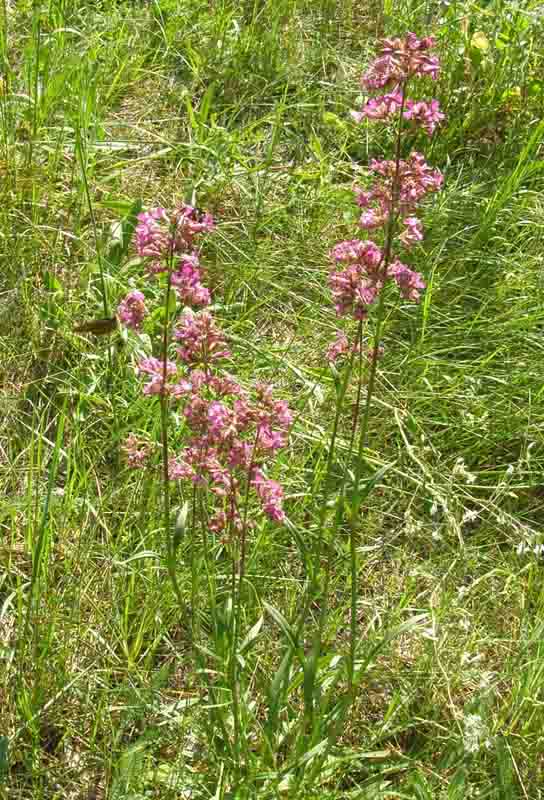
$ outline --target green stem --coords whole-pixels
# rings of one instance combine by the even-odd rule
[[[162,389],[160,395],[161,428],[162,467],[163,489],[163,523],[166,537],[167,565],[168,574],[180,608],[184,617],[188,621],[188,613],[177,581],[174,540],[171,529],[170,518],[171,514],[170,493],[169,462],[169,400],[166,391],[168,368],[168,347],[170,335],[170,301],[172,289],[173,248],[175,231],[172,231],[172,246],[169,254],[167,276],[167,282],[164,297],[164,317],[162,335]]]
[[[400,176],[400,169],[402,142],[402,122],[406,96],[406,83],[404,83],[399,111],[395,152],[395,170],[391,190],[391,204],[381,265],[383,279],[382,288],[379,294],[373,347],[372,351],[366,399],[360,431],[353,492],[350,513],[350,572],[351,590],[350,631],[350,647],[348,669],[348,683],[350,694],[354,689],[355,658],[356,652],[358,587],[357,588],[358,566],[356,543],[356,525],[360,507],[360,485],[362,476],[364,452],[366,448],[371,404],[375,388],[381,334],[384,320],[385,300],[385,286],[387,282],[387,275],[392,256],[392,245],[399,214]]]

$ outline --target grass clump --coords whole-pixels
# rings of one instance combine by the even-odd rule
[[[3,3],[0,36],[0,340],[0,794],[15,798],[245,798],[538,798],[542,793],[542,386],[541,17],[536,3],[445,4],[320,2],[154,3]],[[126,293],[141,290],[144,264],[132,244],[140,208],[174,208],[181,200],[212,212],[218,226],[202,245],[203,280],[234,357],[227,367],[245,392],[266,381],[294,412],[288,447],[279,449],[265,479],[282,481],[288,525],[278,526],[261,513],[258,494],[249,494],[243,568],[239,538],[209,533],[210,499],[172,481],[166,519],[158,453],[144,471],[129,470],[121,449],[129,434],[161,443],[160,402],[144,397],[133,367],[143,356],[161,358],[164,321],[183,309],[165,304],[165,277],[143,283],[146,304],[157,311],[149,328],[100,336],[74,329],[92,320],[112,318]],[[383,346],[370,405],[359,509],[353,504],[354,467],[351,414],[358,392],[327,366],[324,355],[338,327],[327,284],[329,250],[357,230],[351,184],[365,181],[370,158],[390,158],[395,136],[380,126],[352,124],[347,112],[362,105],[357,82],[382,36],[401,36],[408,30],[436,35],[443,68],[435,91],[448,120],[426,145],[422,132],[407,133],[402,157],[417,148],[445,172],[444,188],[425,209],[426,246],[412,251],[411,264],[428,284],[419,306],[385,296],[381,334],[364,345]],[[171,402],[169,430],[173,449],[187,441],[182,407]],[[333,452],[329,443],[339,398],[345,402]]]

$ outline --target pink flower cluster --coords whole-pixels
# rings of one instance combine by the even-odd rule
[[[208,527],[214,531],[242,529],[245,517],[244,504],[251,490],[268,517],[277,522],[285,521],[282,485],[266,476],[274,454],[286,446],[292,415],[285,401],[275,400],[270,386],[258,383],[252,392],[243,389],[235,379],[222,369],[222,362],[230,356],[225,337],[208,310],[195,311],[190,308],[185,310],[175,325],[168,350],[175,348],[176,360],[148,357],[140,359],[135,371],[146,378],[143,388],[144,395],[166,397],[172,402],[179,402],[188,439],[179,455],[171,458],[168,466],[170,479],[183,479],[208,490],[213,503]],[[210,304],[210,293],[202,283],[199,259],[194,241],[198,236],[211,230],[214,223],[209,214],[203,214],[188,206],[181,205],[170,216],[162,207],[140,214],[135,234],[135,246],[139,255],[150,260],[149,269],[153,274],[169,271],[171,283],[183,304],[196,307]],[[145,297],[140,291],[132,291],[119,305],[118,316],[127,327],[139,330],[146,314]],[[149,443],[130,435],[124,445],[127,461],[130,467],[144,467],[151,452]]]
[[[184,363],[193,368],[199,366],[208,366],[216,361],[229,357],[230,353],[227,348],[224,336],[217,326],[212,316],[209,312],[204,311],[197,314],[190,312],[184,314],[179,324],[174,331],[174,336],[181,344],[177,351],[179,357]]]
[[[183,413],[190,435],[187,445],[179,457],[171,459],[169,469],[171,479],[187,479],[196,485],[208,488],[215,498],[214,511],[209,524],[210,530],[219,531],[232,526],[239,530],[242,525],[241,505],[245,487],[253,489],[260,500],[265,514],[274,521],[283,522],[285,518],[283,507],[283,490],[278,483],[266,477],[266,461],[277,451],[286,446],[292,415],[285,401],[274,400],[270,386],[257,383],[253,399],[229,374],[218,371],[218,362],[229,354],[224,348],[224,338],[207,312],[196,314],[188,312],[183,317],[176,333],[178,339],[182,338],[184,345],[178,353],[190,370],[185,378],[178,383],[179,393],[183,395]]]
[[[144,384],[143,391],[144,395],[159,395],[178,396],[182,393],[177,380],[178,367],[173,361],[167,361],[165,366],[162,360],[154,357],[149,357],[140,360],[136,369],[137,374],[146,374],[150,376],[150,380]]]
[[[166,269],[170,258],[192,252],[196,237],[201,234],[213,230],[215,223],[210,213],[203,213],[191,206],[182,203],[170,214],[162,207],[156,207],[147,212],[143,212],[138,215],[138,224],[135,231],[135,246],[139,256],[153,259],[151,267],[153,271],[162,271]]]
[[[161,206],[139,214],[134,237],[135,248],[139,256],[148,259],[148,268],[151,274],[170,272],[172,285],[175,289],[181,303],[194,306],[207,306],[210,302],[210,292],[202,283],[202,273],[196,241],[199,236],[212,231],[215,226],[214,220],[210,214],[201,212],[191,206],[182,203],[170,214]],[[139,330],[145,317],[146,311],[143,293],[133,290],[118,306],[117,313],[122,324],[135,330]]]
[[[145,298],[142,292],[134,290],[127,294],[123,301],[119,305],[117,311],[117,315],[121,323],[134,330],[139,330],[145,317],[146,313]]]
[[[345,264],[342,270],[332,272],[328,278],[338,316],[350,314],[357,320],[366,319],[369,308],[375,301],[388,278],[392,278],[398,286],[403,298],[415,302],[419,300],[421,290],[426,287],[420,274],[411,270],[397,259],[385,267],[383,251],[372,241],[352,240],[339,243],[333,248],[330,254],[337,264]],[[338,337],[328,350],[329,360],[347,353],[349,349],[342,338]]]
[[[419,39],[415,34],[410,32],[403,38],[383,39],[378,56],[371,64],[361,80],[362,86],[368,90],[375,90],[406,82],[413,77],[423,77],[430,76],[434,81],[438,77],[440,65],[439,60],[436,56],[429,55],[428,51],[434,48],[436,43],[433,37],[426,37]]]
[[[387,39],[383,41],[380,52],[361,79],[363,88],[370,91],[391,87],[391,91],[367,100],[361,111],[353,111],[351,115],[359,123],[365,118],[373,120],[385,120],[401,111],[404,118],[423,128],[431,136],[438,125],[445,117],[440,110],[438,101],[434,99],[429,102],[422,100],[412,100],[406,96],[406,86],[412,78],[430,77],[435,80],[438,76],[440,66],[438,58],[427,53],[436,45],[432,37],[419,38],[412,33],[408,33],[405,38]]]
[[[330,255],[338,265],[343,264],[343,269],[331,273],[329,277],[329,285],[331,289],[337,314],[341,316],[351,313],[355,319],[360,320],[366,318],[369,306],[375,301],[384,284],[385,276],[381,267],[383,259],[383,251],[371,241],[352,240],[339,243],[333,249]]]
[[[439,170],[431,168],[420,153],[412,152],[406,160],[400,160],[398,166],[394,161],[388,160],[379,161],[374,159],[369,163],[369,170],[380,176],[369,191],[355,186],[356,202],[363,210],[359,223],[363,229],[369,230],[386,226],[391,214],[396,212],[402,216],[411,214],[427,194],[439,191],[443,182],[443,177]],[[399,237],[407,247],[422,240],[423,236],[421,224],[417,217],[409,216],[403,220],[406,229]]]
[[[368,166],[375,179],[369,188],[355,187],[356,202],[362,210],[358,225],[367,232],[382,229],[382,248],[370,240],[348,240],[338,244],[329,252],[335,266],[329,277],[329,284],[338,316],[350,315],[359,322],[368,316],[369,308],[377,300],[388,281],[394,281],[403,299],[417,303],[425,284],[421,275],[402,262],[393,252],[393,238],[408,250],[423,240],[422,222],[414,213],[419,204],[430,194],[438,191],[442,187],[443,177],[440,171],[429,166],[422,154],[413,151],[406,159],[372,160]],[[406,97],[406,85],[411,78],[429,76],[435,80],[439,70],[439,60],[427,52],[435,46],[431,36],[420,39],[410,32],[404,39],[385,40],[377,57],[361,80],[366,89],[389,89],[388,93],[369,99],[361,112],[351,112],[358,122],[363,118],[382,120],[402,112],[402,118],[398,116],[399,136],[403,118],[411,120],[424,127],[430,135],[443,117],[437,102],[414,101]],[[330,363],[354,351],[346,334],[340,330],[326,352]],[[373,359],[379,352],[373,349]]]

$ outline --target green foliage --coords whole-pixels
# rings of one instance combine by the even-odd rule
[[[285,798],[537,798],[542,791],[543,674],[541,557],[544,396],[542,245],[542,16],[537,2],[357,3],[346,0],[87,2],[5,2],[0,8],[0,345],[0,783],[15,797]],[[187,497],[173,488],[173,565],[191,620],[182,615],[164,566],[157,475],[130,472],[119,457],[118,442],[135,430],[159,439],[156,407],[141,395],[131,367],[146,340],[77,335],[73,323],[105,316],[140,270],[129,244],[140,207],[193,197],[201,207],[210,207],[221,223],[205,254],[216,308],[238,353],[235,368],[242,382],[274,381],[297,411],[293,445],[278,467],[287,486],[289,525],[280,529],[260,522],[252,529],[239,605],[232,605],[230,545],[210,538],[188,512]],[[426,215],[426,250],[414,251],[413,266],[425,274],[429,286],[420,308],[387,305],[364,483],[357,490],[362,515],[356,538],[360,585],[354,707],[349,713],[346,662],[349,622],[349,533],[333,514],[342,503],[341,476],[348,459],[350,427],[339,422],[334,457],[328,448],[339,384],[322,360],[336,325],[326,290],[327,250],[354,230],[351,186],[372,154],[387,152],[391,144],[380,130],[352,125],[346,111],[357,103],[357,78],[378,33],[393,35],[407,29],[436,33],[445,67],[437,91],[449,123],[433,140],[430,161],[447,166],[445,191]],[[482,729],[468,749],[467,719]],[[329,585],[320,583],[325,562],[331,567]],[[181,419],[173,438],[182,441]]]

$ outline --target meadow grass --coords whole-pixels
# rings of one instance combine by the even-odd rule
[[[543,151],[542,13],[537,2],[354,2],[350,0],[292,0],[104,2],[3,0],[0,40],[0,332],[3,356],[0,368],[0,796],[12,798],[255,798],[538,798],[544,796],[542,527],[544,450]],[[274,471],[286,488],[287,528],[259,521],[250,538],[242,604],[231,609],[229,548],[206,549],[200,536],[181,529],[175,571],[192,620],[183,617],[166,568],[161,486],[154,473],[129,471],[120,455],[120,443],[133,431],[159,438],[159,407],[142,396],[132,365],[144,343],[130,336],[94,337],[73,331],[80,321],[108,316],[142,272],[118,232],[123,219],[128,237],[135,203],[170,206],[193,197],[217,217],[218,231],[206,241],[205,256],[215,311],[228,335],[240,381],[270,380],[297,414],[291,438]],[[349,530],[340,523],[326,551],[330,574],[326,597],[304,594],[324,562],[316,558],[324,481],[333,498],[348,460],[350,424],[341,420],[332,468],[326,468],[338,386],[323,356],[337,326],[327,286],[328,252],[337,241],[353,237],[357,217],[350,188],[372,156],[390,157],[391,139],[383,130],[350,123],[361,73],[379,36],[407,31],[436,34],[444,68],[436,91],[449,119],[426,153],[445,174],[445,187],[425,212],[426,240],[415,261],[429,284],[420,306],[388,301],[365,462],[380,477],[364,502],[358,534],[358,685],[348,713],[339,661],[350,645]],[[313,660],[315,629],[322,625],[323,648]],[[237,644],[232,641],[232,614],[239,613]],[[238,673],[236,697],[228,676],[234,664]],[[187,499],[173,487],[174,509]]]

